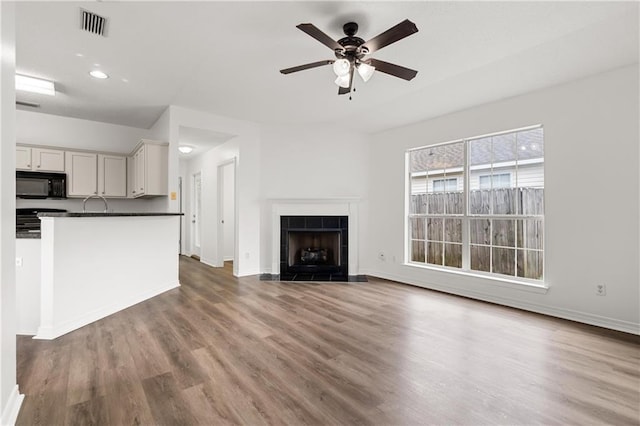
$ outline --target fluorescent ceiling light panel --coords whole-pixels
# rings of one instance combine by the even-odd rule
[[[35,93],[48,95],[53,96],[55,95],[55,89],[54,82],[32,77],[16,74],[15,79],[15,89],[21,91],[25,91]]]

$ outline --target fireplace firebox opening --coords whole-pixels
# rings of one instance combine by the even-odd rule
[[[340,266],[340,230],[304,231],[288,231],[288,267],[297,266]]]
[[[287,281],[348,281],[348,216],[281,216],[281,245],[280,268],[280,280]]]

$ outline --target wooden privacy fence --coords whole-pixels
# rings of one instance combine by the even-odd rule
[[[508,214],[531,215],[542,215],[544,211],[544,188],[498,188],[490,190],[475,190],[469,192],[469,214],[493,214],[497,215]],[[440,193],[419,194],[411,196],[411,214],[463,214],[463,192],[438,192]],[[493,211],[490,210],[493,204]]]
[[[544,224],[542,218],[498,218],[494,219],[478,217],[469,219],[471,254],[471,269],[476,270],[536,279],[541,279],[543,275],[543,236]],[[410,232],[412,241],[411,260],[456,267],[461,267],[462,220],[458,218],[412,218]],[[469,192],[469,214],[542,216],[544,211],[544,188],[498,188],[491,190],[478,190]],[[463,191],[411,195],[411,214],[420,214],[443,215],[464,213]]]

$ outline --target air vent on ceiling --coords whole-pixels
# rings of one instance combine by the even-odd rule
[[[36,103],[21,101],[16,101],[16,105],[21,106],[37,108],[41,107],[40,106],[40,104]]]
[[[81,30],[90,32],[97,35],[106,37],[107,19],[94,13],[88,11],[80,8],[81,16],[81,23],[80,21]]]

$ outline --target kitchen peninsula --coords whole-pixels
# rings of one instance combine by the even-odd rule
[[[57,337],[178,286],[179,226],[181,213],[66,213],[40,213],[41,225],[41,277],[40,324],[35,339],[53,339]]]

